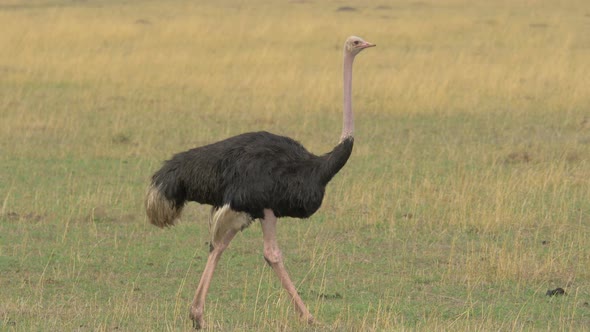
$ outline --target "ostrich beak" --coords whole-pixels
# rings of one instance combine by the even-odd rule
[[[375,47],[376,45],[377,44],[373,44],[369,42],[365,42],[359,46],[359,48],[363,49],[371,47]]]

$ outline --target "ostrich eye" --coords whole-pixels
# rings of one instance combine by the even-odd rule
[[[354,43],[354,45],[358,45],[360,42],[361,41],[355,40]]]

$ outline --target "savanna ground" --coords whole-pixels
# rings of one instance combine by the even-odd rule
[[[338,140],[341,126],[341,46],[347,35],[356,34],[379,45],[360,54],[355,65],[356,146],[351,159],[329,186],[322,209],[309,220],[282,219],[278,234],[289,272],[319,324],[308,328],[298,322],[287,295],[263,259],[261,232],[258,223],[236,237],[222,259],[211,286],[205,316],[212,330],[324,331],[445,330],[588,330],[590,323],[590,6],[587,1],[311,1],[0,1],[0,329],[26,331],[189,330],[188,308],[208,252],[208,207],[190,204],[178,226],[164,231],[147,224],[142,199],[151,174],[173,153],[243,132],[262,129],[294,137],[316,153],[328,152]],[[567,295],[548,297],[546,291],[562,286]]]

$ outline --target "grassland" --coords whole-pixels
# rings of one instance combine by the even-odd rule
[[[143,195],[152,171],[175,152],[244,132],[262,129],[294,137],[316,153],[326,152],[337,142],[341,123],[341,44],[348,34],[356,34],[379,45],[361,54],[355,64],[356,145],[351,160],[330,185],[322,209],[309,220],[281,220],[279,238],[290,273],[319,324],[309,328],[298,323],[285,292],[262,259],[261,229],[256,224],[238,236],[222,259],[208,299],[206,318],[214,331],[288,331],[305,329],[322,331],[449,330],[590,330],[590,6],[585,0],[556,1],[289,1],[4,1],[0,1],[0,291],[0,330],[33,331],[189,330],[188,308],[208,251],[207,207],[190,204],[179,226],[164,231],[148,225],[143,210]],[[568,295],[547,297],[546,290],[562,286]]]

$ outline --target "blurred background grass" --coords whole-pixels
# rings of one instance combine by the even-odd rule
[[[337,143],[341,122],[341,45],[348,35],[357,34],[379,46],[360,55],[355,64],[354,102],[357,123],[355,152],[348,164],[330,185],[322,209],[307,221],[284,219],[278,230],[287,265],[306,302],[321,324],[311,330],[496,330],[551,329],[584,330],[590,326],[590,244],[588,238],[590,222],[590,5],[583,1],[369,1],[295,1],[278,3],[263,1],[0,1],[0,199],[1,328],[24,330],[147,330],[190,329],[187,310],[207,255],[207,207],[191,205],[179,226],[162,232],[145,221],[142,203],[144,190],[153,171],[174,153],[246,131],[265,130],[299,139],[311,152],[324,153]],[[215,330],[302,330],[285,294],[261,258],[262,244],[259,227],[255,224],[237,238],[223,258],[212,286],[206,315]],[[565,287],[568,296],[545,297],[548,288]]]

